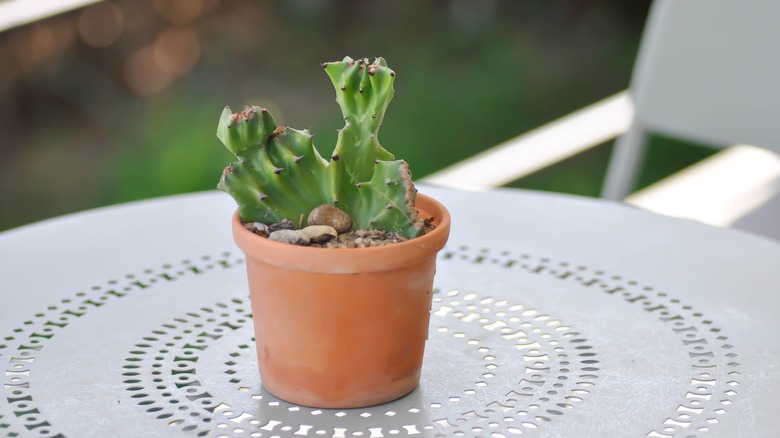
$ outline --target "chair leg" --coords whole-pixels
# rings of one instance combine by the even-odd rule
[[[643,129],[633,126],[628,132],[617,139],[611,155],[602,191],[601,197],[607,199],[621,201],[632,192],[636,184],[641,167],[640,165],[644,157],[647,140],[647,136]]]

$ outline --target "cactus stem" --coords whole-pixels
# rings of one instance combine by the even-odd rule
[[[338,161],[340,157],[338,155],[334,155],[330,158],[334,161]]]
[[[283,168],[275,168],[273,172],[278,175],[285,169]]]

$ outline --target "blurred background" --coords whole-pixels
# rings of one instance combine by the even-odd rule
[[[336,130],[343,124],[331,85],[318,63],[342,58],[383,56],[397,73],[394,96],[381,131],[382,146],[409,162],[416,179],[626,88],[629,80],[650,0],[625,1],[619,0],[442,0],[422,2],[382,0],[111,0],[0,32],[0,230],[74,211],[139,199],[215,188],[223,167],[233,158],[215,137],[218,116],[226,104],[236,110],[250,103],[270,108],[280,124],[313,130],[321,154],[328,155],[335,144]],[[597,196],[611,147],[609,143],[511,184],[517,187]],[[691,145],[681,147],[670,139],[653,138],[643,186],[709,154],[707,150]]]

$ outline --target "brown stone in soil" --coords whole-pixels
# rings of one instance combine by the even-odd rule
[[[310,213],[307,219],[308,225],[327,225],[332,227],[340,234],[345,232],[351,228],[352,224],[352,219],[349,214],[338,208],[329,204],[323,204],[313,209]]]

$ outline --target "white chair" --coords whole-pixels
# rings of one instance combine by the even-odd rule
[[[780,98],[780,0],[656,0],[650,11],[631,82],[630,89],[425,178],[427,183],[473,190],[482,190],[500,186],[622,134],[614,147],[602,196],[608,199],[619,200],[662,213],[699,220],[713,225],[741,227],[780,239]],[[657,133],[719,148],[738,144],[674,176],[630,196],[643,156],[648,133]]]

